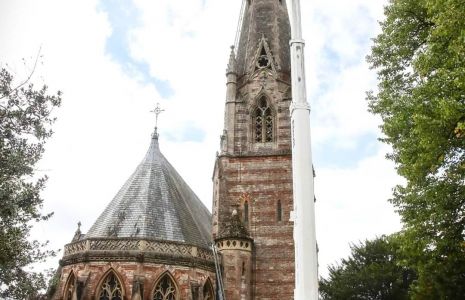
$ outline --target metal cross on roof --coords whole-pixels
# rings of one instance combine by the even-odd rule
[[[157,127],[158,121],[158,117],[160,113],[164,111],[165,110],[160,108],[160,104],[158,102],[157,105],[154,110],[150,111],[151,112],[155,113],[156,118],[156,122],[155,127]]]

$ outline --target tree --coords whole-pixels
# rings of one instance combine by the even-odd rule
[[[34,167],[43,154],[45,141],[51,136],[52,132],[50,128],[55,119],[51,115],[53,109],[61,104],[61,92],[54,95],[48,95],[46,86],[36,90],[33,84],[25,82],[13,88],[13,76],[3,67],[0,72],[0,241],[0,299],[27,299],[36,296],[39,290],[45,287],[45,279],[43,274],[35,273],[27,269],[31,263],[42,261],[55,253],[49,250],[43,250],[47,243],[29,239],[32,223],[46,220],[52,215],[40,213],[43,201],[39,192],[44,188],[46,177],[36,178]]]
[[[404,226],[401,236],[402,250],[405,255],[405,263],[414,267],[419,277],[412,290],[414,299],[463,299],[465,292],[465,109],[465,0],[390,0],[385,9],[386,19],[381,23],[382,31],[375,39],[368,61],[378,74],[378,93],[368,92],[370,112],[381,116],[383,122],[381,128],[385,136],[382,140],[392,146],[392,152],[387,157],[395,162],[399,174],[406,178],[406,184],[395,188],[391,201],[400,215]]]
[[[408,299],[408,289],[415,276],[414,272],[410,269],[400,266],[400,259],[398,255],[399,245],[394,238],[381,237],[373,240],[374,241],[367,240],[363,243],[351,246],[351,256],[347,259],[343,259],[339,265],[334,265],[329,267],[329,275],[328,279],[320,279],[320,293],[323,299],[345,300],[350,299],[363,299],[376,300],[395,299],[397,300]]]

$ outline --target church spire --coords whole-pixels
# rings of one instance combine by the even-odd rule
[[[290,53],[289,49],[290,31],[290,24],[285,0],[247,0],[247,4],[244,12],[237,52],[237,69],[239,77],[246,74],[252,73],[260,55],[257,55],[257,49],[260,43],[265,39],[269,48],[266,52],[269,56],[269,60],[274,62],[281,76],[286,74],[285,78],[289,78],[290,70]]]
[[[234,46],[231,46],[231,49],[229,61],[227,67],[226,74],[232,73],[236,74],[237,63],[235,55]]]

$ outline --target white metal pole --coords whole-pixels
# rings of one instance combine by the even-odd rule
[[[315,219],[313,173],[310,130],[310,107],[306,98],[306,91],[304,61],[304,40],[302,39],[301,28],[300,0],[291,0],[290,15],[292,38],[290,42],[291,55],[292,100],[291,107],[292,151],[293,185],[294,213],[293,212],[294,226],[295,260],[295,281],[294,300],[318,300],[317,253],[315,226]]]

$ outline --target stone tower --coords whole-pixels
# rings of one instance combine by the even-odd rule
[[[228,300],[249,299],[293,299],[294,281],[294,258],[293,225],[290,219],[290,213],[293,208],[292,191],[291,129],[289,107],[291,102],[290,59],[289,47],[290,33],[290,25],[285,0],[248,0],[244,10],[242,27],[237,49],[232,49],[226,73],[227,83],[224,130],[221,140],[221,150],[216,160],[213,177],[213,236],[223,260],[223,276],[225,295]]]

